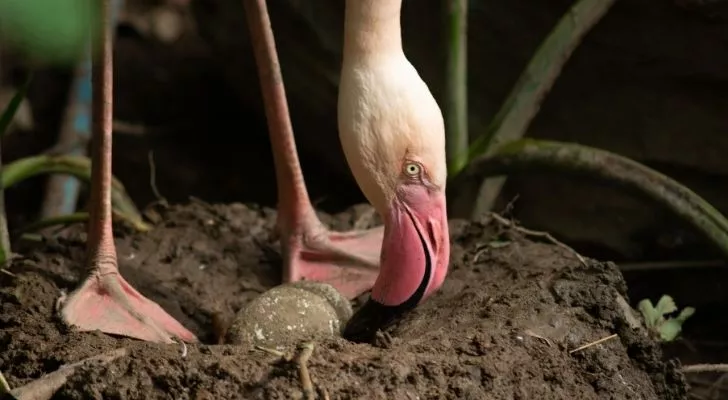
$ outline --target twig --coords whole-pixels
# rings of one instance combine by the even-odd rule
[[[186,358],[188,354],[188,348],[185,342],[183,341],[181,341],[182,349],[181,356],[182,358]]]
[[[11,393],[11,388],[9,384],[2,373],[1,371],[0,373],[0,395],[5,394]]]
[[[306,400],[311,400],[315,399],[315,393],[308,368],[308,361],[312,355],[314,348],[313,342],[307,342],[299,345],[300,352],[296,360],[299,371],[299,376],[304,394]],[[294,357],[280,351],[258,345],[256,345],[255,349],[268,353],[274,356],[278,357],[287,362],[293,361]]]
[[[16,275],[8,270],[4,268],[0,268],[0,273],[6,274],[7,275],[11,277],[16,277]]]
[[[573,354],[577,352],[602,343],[617,337],[619,336],[616,334],[612,334],[612,335],[605,337],[593,342],[586,344],[575,349],[571,350],[567,353],[572,354]]]
[[[694,373],[711,372],[728,373],[728,364],[695,364],[693,365],[687,365],[682,367],[682,371],[685,373]]]
[[[558,78],[564,66],[587,33],[595,26],[614,4],[616,0],[578,0],[564,15],[536,51],[485,133],[475,140],[469,151],[468,162],[482,154],[491,155],[501,145],[522,138],[538,112],[542,103]],[[486,212],[491,211],[505,182],[505,176],[483,180],[471,216],[479,216]]]
[[[527,236],[542,238],[574,255],[584,266],[588,266],[586,260],[576,251],[567,245],[559,241],[548,232],[531,230],[517,225],[510,221],[495,213],[488,214],[497,222],[507,227],[515,230]]]
[[[301,383],[306,400],[315,400],[315,393],[308,368],[307,364],[314,350],[314,345],[311,341],[303,344],[297,361]]]
[[[529,329],[526,329],[524,332],[526,335],[539,339],[545,343],[550,347],[554,346],[553,345],[551,341],[547,338],[536,333]]]
[[[55,393],[58,389],[64,385],[69,377],[75,373],[77,369],[86,365],[93,363],[97,363],[105,365],[119,358],[128,354],[127,348],[121,348],[96,356],[90,357],[74,363],[62,366],[57,370],[19,388],[12,390],[12,394],[19,400],[49,400]]]
[[[279,357],[284,360],[289,362],[292,358],[293,357],[287,355],[283,352],[273,349],[257,345],[256,344],[255,349],[268,353],[274,356]]]
[[[156,165],[155,165],[153,152],[151,149],[148,153],[148,159],[150,171],[150,186],[153,193],[159,203],[163,205],[167,205],[168,203],[166,199],[161,194],[156,184]]]
[[[115,119],[112,124],[114,132],[117,133],[139,136],[145,135],[150,130],[147,126],[140,124],[135,124],[133,123]]]

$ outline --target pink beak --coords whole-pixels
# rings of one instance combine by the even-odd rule
[[[373,287],[370,300],[354,315],[347,325],[344,336],[352,340],[367,341],[371,339],[376,331],[390,323],[397,317],[414,308],[441,286],[447,273],[450,249],[445,196],[441,190],[435,190],[419,185],[404,185],[398,192],[385,217],[385,228],[380,263],[380,273]]]

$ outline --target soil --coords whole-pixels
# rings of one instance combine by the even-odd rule
[[[640,329],[631,329],[615,298],[626,295],[626,285],[616,265],[588,260],[584,266],[572,253],[552,244],[529,241],[516,231],[485,219],[474,222],[451,221],[452,249],[450,273],[442,290],[391,328],[376,344],[354,344],[338,338],[318,341],[308,365],[316,388],[333,399],[684,399],[688,390],[677,361],[664,361],[660,347]],[[129,354],[103,367],[84,367],[75,373],[53,399],[303,399],[297,367],[269,353],[248,347],[215,344],[220,333],[214,321],[224,320],[257,295],[280,282],[280,260],[274,235],[275,211],[240,204],[214,205],[194,201],[189,204],[149,209],[146,213],[158,223],[151,232],[140,234],[117,229],[117,244],[122,274],[141,292],[157,302],[208,344],[194,345],[158,345],[96,333],[76,333],[64,327],[54,314],[55,303],[62,292],[72,290],[82,275],[85,234],[82,226],[72,226],[44,241],[21,248],[26,257],[14,261],[7,272],[0,275],[0,348],[0,368],[14,388],[29,382],[59,366],[120,347],[128,348]],[[334,229],[345,229],[368,219],[368,208],[361,206],[335,216],[321,215]],[[613,334],[617,337],[572,353],[573,349]]]

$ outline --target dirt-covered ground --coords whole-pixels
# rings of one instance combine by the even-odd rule
[[[685,399],[687,388],[677,362],[663,360],[660,346],[629,326],[616,297],[626,295],[626,285],[615,264],[587,260],[586,267],[571,253],[552,244],[534,242],[490,220],[470,223],[453,221],[451,271],[442,291],[391,329],[391,340],[375,345],[349,343],[342,339],[318,341],[308,367],[320,398],[357,399]],[[53,313],[57,298],[78,283],[83,265],[85,234],[81,226],[71,227],[47,242],[24,250],[28,256],[13,263],[7,272],[0,274],[0,347],[0,367],[13,387],[21,386],[65,364],[124,346],[130,353],[101,368],[85,367],[73,375],[53,399],[288,399],[303,398],[297,367],[258,349],[217,344],[216,321],[222,321],[256,295],[280,282],[279,261],[272,231],[276,212],[240,205],[210,205],[194,201],[189,205],[155,209],[158,225],[148,234],[117,232],[122,273],[143,293],[156,301],[209,344],[184,347],[180,345],[157,345],[95,333],[69,332]],[[341,230],[366,217],[366,206],[325,220]],[[614,334],[618,337],[570,354],[570,350]]]

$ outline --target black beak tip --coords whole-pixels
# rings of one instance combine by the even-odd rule
[[[344,338],[353,342],[360,343],[372,343],[378,330],[383,329],[390,325],[401,312],[400,307],[392,307],[383,305],[373,300],[369,299],[352,317],[347,324],[343,333]]]

